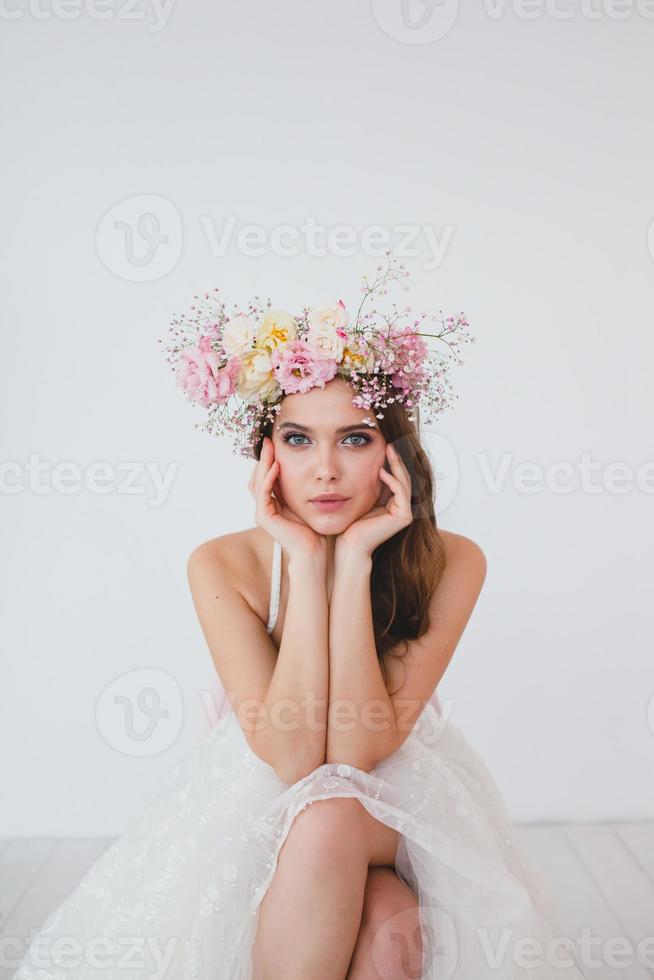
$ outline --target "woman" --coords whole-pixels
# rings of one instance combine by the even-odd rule
[[[415,322],[404,328],[386,316],[379,330],[361,308],[352,322],[341,302],[292,315],[251,305],[248,312],[228,315],[223,305],[193,315],[191,332],[174,320],[171,348],[181,386],[208,411],[207,429],[244,437],[238,449],[258,460],[248,486],[256,502],[256,527],[208,540],[192,552],[188,565],[190,587],[202,630],[231,705],[225,719],[179,764],[41,929],[20,964],[14,980],[207,980],[343,979],[582,980],[568,945],[555,942],[540,892],[514,848],[505,802],[481,758],[442,711],[435,692],[479,596],[486,572],[485,556],[473,540],[435,527],[432,472],[418,436],[416,406],[444,407],[444,369],[431,363]],[[437,336],[452,347],[461,318],[450,318]],[[391,261],[365,297],[394,276]]]
[[[246,700],[261,703],[267,723],[245,728],[250,747],[290,785],[327,762],[345,762],[367,771],[399,749],[447,666],[482,587],[486,561],[480,548],[466,537],[436,530],[429,464],[405,409],[398,405],[373,427],[364,423],[367,412],[353,407],[351,387],[337,377],[323,388],[284,397],[278,419],[262,433],[261,454],[249,485],[256,502],[257,528],[208,542],[194,552],[189,563],[190,582],[199,617],[224,688],[234,693],[233,710]],[[277,869],[262,904],[256,947],[260,977],[417,977],[422,953],[417,895],[393,870],[400,834],[394,825],[376,819],[356,798],[333,795],[295,819],[280,853]],[[296,725],[277,728],[269,721],[274,705],[285,699],[294,704],[302,704],[309,690],[321,707],[338,699],[351,707],[355,724],[325,726],[326,710],[319,711],[320,723],[308,727],[308,712],[295,712]],[[284,557],[279,615],[269,640],[264,633],[273,540],[281,545]],[[387,703],[383,671],[402,702],[403,728],[396,732],[388,722],[364,725],[365,705]],[[393,627],[375,644],[370,583],[374,552],[379,635],[392,605],[397,604]],[[391,652],[403,636],[418,635],[401,658]],[[314,499],[324,494],[341,496],[341,502],[321,504]],[[424,516],[412,517],[412,501],[424,510]],[[411,471],[422,501],[412,489]]]

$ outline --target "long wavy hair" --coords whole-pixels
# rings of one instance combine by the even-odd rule
[[[388,688],[387,658],[399,659],[408,653],[408,642],[424,635],[429,627],[429,602],[446,566],[445,547],[437,527],[434,506],[434,479],[431,464],[419,436],[419,411],[415,409],[416,421],[411,421],[403,404],[395,402],[383,408],[384,417],[378,420],[379,428],[386,441],[393,444],[406,466],[411,478],[411,502],[414,518],[411,524],[380,544],[373,552],[371,574],[371,605],[376,649],[385,683]],[[272,437],[272,420],[266,420],[259,429],[254,447],[255,459],[259,460],[264,436]]]

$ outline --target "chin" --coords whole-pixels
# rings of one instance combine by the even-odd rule
[[[326,535],[332,535],[341,533],[354,522],[350,516],[337,511],[320,513],[316,513],[312,511],[303,518],[312,529],[318,533]]]
[[[336,534],[341,532],[353,523],[352,519],[344,517],[344,515],[335,513],[326,513],[324,514],[312,515],[307,518],[307,523],[315,530],[320,533],[327,534]]]

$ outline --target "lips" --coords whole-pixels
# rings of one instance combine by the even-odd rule
[[[316,502],[343,501],[349,499],[339,495],[321,495],[315,498],[311,498],[311,502]]]
[[[329,496],[315,498],[309,501],[318,510],[326,512],[336,511],[345,505],[349,498]]]

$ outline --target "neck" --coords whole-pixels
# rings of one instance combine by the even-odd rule
[[[327,543],[327,556],[326,579],[329,600],[331,600],[335,573],[335,548],[338,535],[326,535]]]
[[[327,545],[327,549],[328,567],[332,568],[334,564],[335,552],[335,548],[338,535],[326,535]]]

